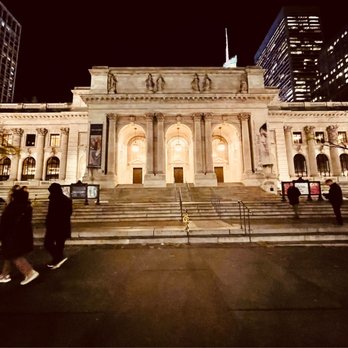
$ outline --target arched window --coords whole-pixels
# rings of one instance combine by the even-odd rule
[[[343,176],[348,176],[348,154],[344,153],[340,155],[341,171]]]
[[[306,161],[305,157],[301,154],[296,154],[294,157],[293,162],[294,160],[295,175],[299,177],[302,177],[307,176],[307,170]]]
[[[36,163],[35,159],[32,157],[28,157],[23,160],[23,161],[21,180],[25,181],[26,180],[34,179]]]
[[[318,173],[319,171],[319,175],[324,176],[330,176],[330,170],[329,161],[326,155],[324,154],[318,154],[316,158]]]
[[[5,157],[0,160],[0,181],[4,181],[9,179],[10,170],[11,164],[11,160],[7,157]]]
[[[54,156],[52,156],[47,160],[46,173],[45,180],[59,179],[59,173],[60,161],[58,157]]]

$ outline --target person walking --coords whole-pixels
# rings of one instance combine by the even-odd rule
[[[336,183],[334,183],[332,179],[326,179],[325,184],[329,186],[329,190],[327,194],[324,194],[324,197],[328,199],[330,202],[333,208],[334,213],[336,218],[337,224],[342,225],[343,225],[343,219],[341,213],[341,206],[343,201],[343,197],[341,187]]]
[[[292,207],[294,212],[294,216],[297,220],[299,217],[299,211],[298,213],[299,207],[299,198],[301,195],[301,193],[299,189],[295,186],[293,182],[291,182],[289,188],[288,186],[287,195],[289,202],[289,203]]]
[[[2,247],[4,262],[0,276],[0,283],[6,283],[11,281],[11,263],[13,263],[20,272],[24,275],[24,279],[20,283],[21,285],[25,285],[37,278],[39,274],[32,266],[26,258],[25,255],[33,250],[32,208],[29,198],[29,193],[21,188],[17,188],[12,193],[11,201],[6,206],[1,217],[0,228],[0,236]]]
[[[46,218],[46,231],[44,241],[44,246],[50,254],[52,258],[51,262],[47,264],[47,268],[55,269],[59,268],[67,259],[64,255],[64,249],[66,240],[71,237],[71,226],[72,204],[72,200],[63,193],[61,185],[57,183],[52,183],[48,189],[50,193],[48,210]]]

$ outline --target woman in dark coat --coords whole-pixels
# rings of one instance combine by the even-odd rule
[[[0,283],[5,283],[11,281],[10,273],[11,269],[11,262],[13,262],[17,269],[24,275],[25,279],[21,281],[21,285],[27,284],[36,278],[40,274],[32,268],[32,266],[24,256],[25,255],[33,250],[32,210],[31,204],[29,200],[29,193],[22,188],[13,191],[12,200],[5,208],[1,217],[0,232],[2,247],[2,253],[5,260],[0,277]]]
[[[52,183],[48,189],[50,193],[49,198],[49,203],[48,212],[46,218],[46,231],[44,245],[46,249],[52,257],[52,261],[46,266],[52,269],[59,268],[67,259],[64,255],[64,248],[66,240],[71,237],[71,226],[72,204],[72,200],[64,195],[60,184],[56,183]]]

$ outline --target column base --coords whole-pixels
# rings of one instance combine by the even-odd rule
[[[200,173],[194,175],[194,185],[198,187],[202,187],[217,186],[217,181],[216,174],[214,173],[208,173],[206,174]]]
[[[164,174],[155,174],[157,175],[151,174],[145,174],[144,179],[144,187],[166,187],[166,175]]]

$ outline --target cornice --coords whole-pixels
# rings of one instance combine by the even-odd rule
[[[113,95],[95,94],[90,94],[88,95],[81,95],[81,97],[85,103],[96,104],[110,103],[125,102],[123,101],[130,102],[128,101],[137,102],[155,102],[153,101],[162,102],[181,102],[204,101],[236,101],[240,102],[253,101],[265,101],[269,102],[274,99],[274,96],[269,94],[207,94],[191,94],[171,95],[149,94],[117,94]]]
[[[81,112],[77,113],[59,113],[55,114],[47,113],[20,113],[14,112],[12,113],[0,114],[0,118],[3,119],[12,119],[14,118],[18,120],[39,119],[80,119],[87,119],[88,117],[88,113],[87,111],[82,113]]]
[[[269,117],[288,117],[293,118],[312,117],[316,118],[327,117],[347,117],[347,112],[341,111],[327,111],[321,110],[319,111],[305,111],[301,112],[295,111],[277,111],[279,112],[269,111],[269,114],[268,112]]]

